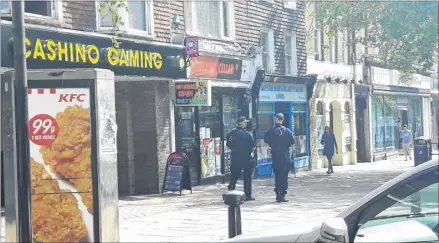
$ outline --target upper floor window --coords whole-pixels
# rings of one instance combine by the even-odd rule
[[[330,61],[334,63],[337,63],[338,61],[338,35],[336,34],[333,36],[329,37],[330,56]]]
[[[115,21],[113,13],[108,8],[113,8],[112,1],[101,1],[99,11],[99,30],[117,30],[126,32],[129,34],[136,34],[149,36],[153,35],[153,4],[152,0],[143,0],[129,1],[127,0],[125,3],[126,8],[114,6],[120,18],[120,21]]]
[[[297,74],[297,51],[296,36],[295,32],[290,34],[286,34],[285,37],[284,41],[285,61],[285,74],[287,75],[291,75],[296,76]]]
[[[284,8],[289,9],[293,9],[294,11],[297,7],[297,0],[283,0],[283,2]]]
[[[234,35],[234,10],[232,1],[185,1],[185,19],[186,31],[192,34],[199,35],[210,38],[221,39],[233,39]]]
[[[61,1],[52,0],[42,1],[37,1],[34,0],[30,1],[24,1],[24,4],[26,17],[34,17],[39,20],[55,19],[59,19],[61,15],[61,11],[58,9],[61,5]],[[12,0],[1,0],[1,14],[4,16],[10,16],[12,12]]]
[[[314,54],[315,60],[323,61],[324,59],[323,44],[324,38],[324,34],[321,28],[316,27],[314,30]]]
[[[323,105],[322,102],[319,101],[316,106],[316,115],[323,115],[324,113]]]
[[[262,58],[262,62],[263,66],[267,73],[271,73],[274,72],[274,42],[274,35],[273,30],[263,30],[262,32],[261,30],[260,45]]]

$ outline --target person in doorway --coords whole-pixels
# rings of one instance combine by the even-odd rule
[[[408,127],[405,123],[401,132],[400,136],[401,140],[402,148],[405,158],[405,161],[407,161],[407,156],[409,156],[410,160],[412,160],[411,153],[411,147],[413,136],[412,137],[412,133],[409,129],[408,131]]]
[[[285,198],[286,193],[287,195],[288,183],[288,176],[291,164],[290,149],[289,151],[290,146],[295,144],[293,133],[289,129],[284,127],[282,124],[284,120],[284,116],[281,112],[275,115],[275,126],[267,130],[264,135],[264,141],[271,147],[272,163],[273,170],[275,177],[275,186],[274,190],[276,194],[276,202],[289,202]]]
[[[228,190],[235,190],[236,184],[243,170],[243,177],[245,197],[245,201],[256,200],[252,195],[252,187],[251,182],[252,178],[252,174],[254,166],[253,159],[251,155],[254,150],[256,146],[254,139],[250,132],[247,131],[246,128],[249,121],[243,116],[237,119],[238,126],[229,133],[226,138],[226,144],[231,150],[231,165],[230,169],[231,173],[230,181],[228,186]]]
[[[321,143],[324,147],[323,151],[323,155],[327,157],[328,163],[328,169],[327,174],[331,174],[334,173],[333,168],[332,159],[334,155],[334,150],[337,155],[338,153],[338,147],[335,136],[329,126],[325,126],[325,133],[323,134],[321,139]]]

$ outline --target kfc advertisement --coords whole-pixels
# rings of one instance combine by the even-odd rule
[[[28,120],[31,173],[31,218],[33,242],[93,242],[93,203],[92,180],[91,132],[90,91],[86,88],[54,88],[50,89],[28,89]]]

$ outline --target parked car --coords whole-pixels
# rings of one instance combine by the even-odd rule
[[[356,242],[439,242],[439,232],[438,183],[439,173],[438,160],[436,159],[420,165],[394,178],[368,194],[334,218],[321,223],[316,222],[315,226],[298,224],[285,229],[277,229],[252,235],[241,235],[225,241],[229,242]]]

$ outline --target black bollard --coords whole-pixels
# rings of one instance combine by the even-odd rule
[[[226,205],[228,205],[228,224],[229,238],[232,238],[242,233],[241,214],[240,205],[242,205],[245,199],[245,193],[238,191],[230,191],[228,192],[223,194],[223,200]]]

